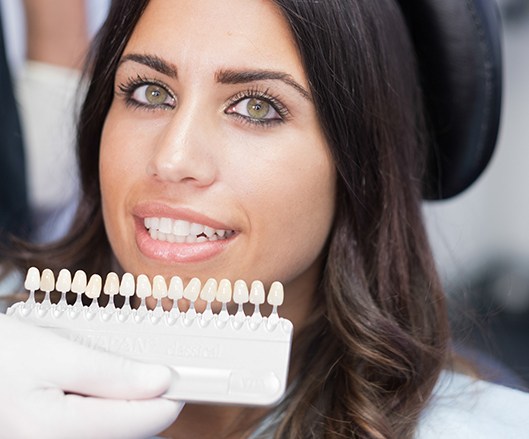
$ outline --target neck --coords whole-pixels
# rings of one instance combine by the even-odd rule
[[[192,437],[199,437],[205,439],[238,439],[247,437],[252,431],[255,424],[258,423],[259,419],[267,413],[268,409],[226,406],[201,405],[197,404],[186,404],[176,422],[166,430],[159,435],[162,437],[176,439],[186,439]]]

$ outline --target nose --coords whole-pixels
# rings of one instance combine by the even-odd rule
[[[213,131],[211,127],[212,121],[207,121],[204,112],[195,111],[191,108],[189,109],[179,108],[166,124],[160,131],[153,149],[153,154],[147,165],[147,175],[164,182],[181,183],[197,187],[205,187],[211,185],[215,180],[217,172],[217,166],[212,146]]]

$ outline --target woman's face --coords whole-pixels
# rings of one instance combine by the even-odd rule
[[[115,79],[115,95],[105,123],[101,141],[100,170],[104,219],[109,240],[123,270],[138,274],[207,278],[261,280],[266,284],[279,279],[289,289],[313,289],[321,268],[321,253],[330,230],[334,212],[335,170],[309,94],[308,82],[289,28],[273,2],[257,0],[199,0],[151,0],[124,51]]]

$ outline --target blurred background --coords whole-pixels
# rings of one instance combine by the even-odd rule
[[[461,195],[446,201],[425,203],[424,212],[439,271],[448,294],[456,348],[476,358],[490,370],[490,378],[514,386],[529,386],[529,264],[529,74],[529,0],[497,0],[503,18],[504,93],[501,125],[497,148],[487,169],[474,185]],[[5,45],[22,124],[22,135],[26,149],[28,201],[31,210],[32,240],[45,241],[57,237],[69,222],[75,203],[77,183],[73,150],[75,110],[78,106],[77,93],[80,67],[84,50],[107,13],[108,0],[0,0]],[[39,55],[42,46],[31,46],[37,35],[27,32],[26,23],[32,23],[28,7],[46,6],[48,12],[55,8],[64,15],[62,23],[75,23],[76,47],[62,47],[64,58],[48,59]],[[58,28],[52,21],[47,26]]]
[[[451,313],[458,346],[470,347],[486,353],[513,371],[523,384],[529,386],[529,6],[529,0],[497,0],[501,9],[503,24],[504,84],[502,114],[498,143],[490,164],[474,185],[455,198],[444,201],[425,203],[424,211],[431,241],[439,270],[451,300]],[[501,376],[498,380],[508,380],[509,376]]]

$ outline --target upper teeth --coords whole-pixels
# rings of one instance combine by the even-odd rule
[[[153,239],[172,242],[190,242],[211,241],[219,239],[224,239],[235,233],[231,230],[219,229],[214,229],[208,226],[202,224],[190,222],[183,220],[176,220],[165,217],[148,217],[144,219],[144,224]]]

